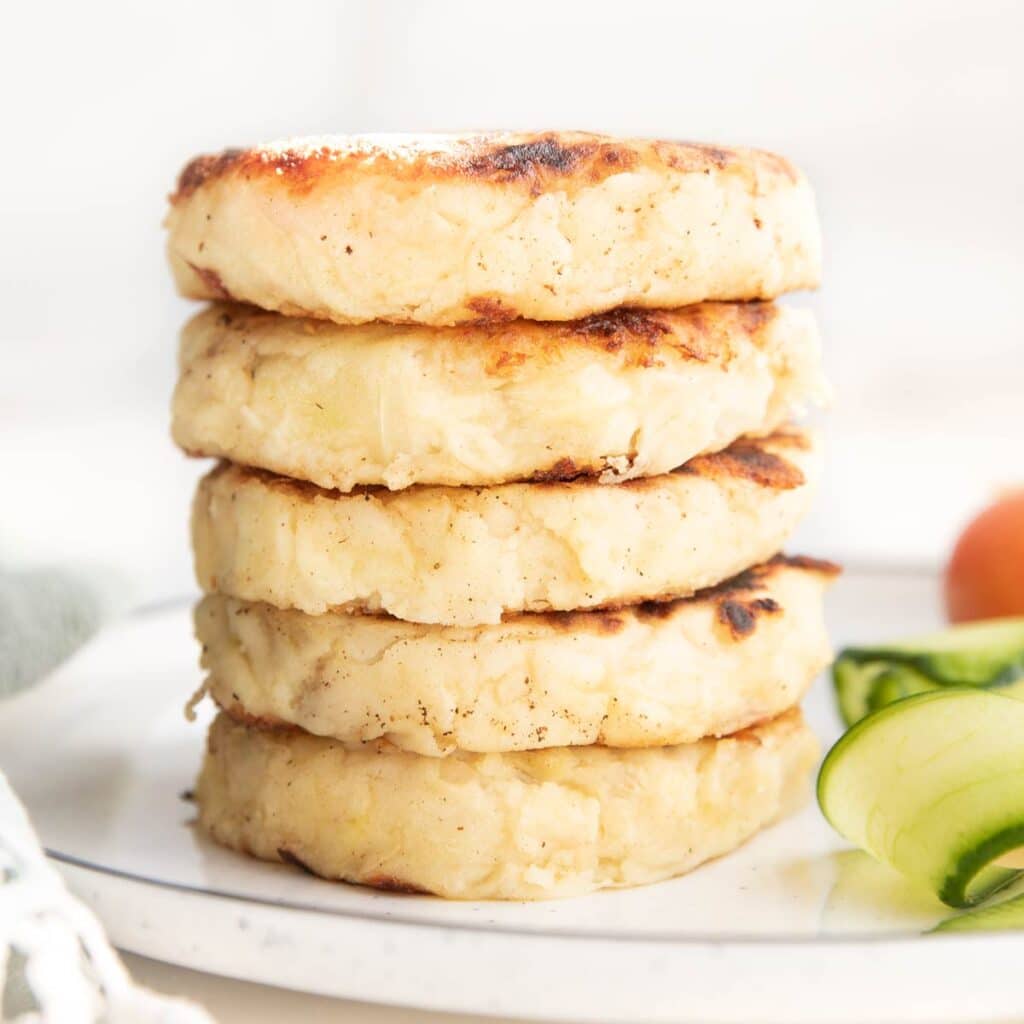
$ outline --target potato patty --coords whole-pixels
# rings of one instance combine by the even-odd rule
[[[413,484],[476,485],[599,474],[607,482],[668,472],[698,454],[721,449],[741,435],[769,433],[824,395],[816,328],[810,312],[763,304],[709,303],[675,311],[620,310],[567,324],[529,322],[444,329],[376,324],[347,327],[227,305],[214,306],[193,319],[182,335],[180,377],[174,399],[173,433],[178,444],[192,453],[221,457],[346,492],[357,485],[383,485],[396,490]]]
[[[501,754],[457,753],[447,758],[421,757],[380,742],[357,750],[295,730],[259,730],[220,714],[211,727],[206,757],[196,789],[200,824],[217,842],[258,857],[295,864],[318,875],[393,890],[427,892],[458,899],[540,899],[575,895],[602,888],[645,884],[677,875],[736,847],[801,802],[818,745],[797,710],[730,737],[677,746],[625,751],[596,746]]]
[[[701,301],[772,298],[786,291],[818,284],[821,242],[812,193],[804,176],[780,156],[748,149],[570,133],[494,135],[326,137],[277,143],[196,158],[182,171],[167,219],[170,263],[180,291],[190,297],[240,300],[270,310],[355,324],[377,320],[435,325],[514,319],[571,320],[620,306],[671,308]]]
[[[369,488],[344,494],[224,463],[201,480],[193,507],[192,530],[197,577],[203,590],[319,615],[331,609],[382,611],[413,622],[470,625],[499,622],[504,612],[573,610],[687,595],[717,583],[779,552],[809,504],[820,461],[815,443],[807,433],[790,432],[759,440],[741,440],[718,454],[698,457],[672,473],[608,486],[589,479],[558,483],[508,484],[484,488],[414,487],[399,492]]]
[[[780,557],[688,599],[605,611],[520,615],[500,624],[467,628],[418,625],[384,616],[329,613],[317,617],[216,595],[207,596],[196,609],[195,622],[210,694],[234,719],[266,725],[292,725],[351,745],[383,738],[398,748],[434,757],[459,749],[485,753],[595,744],[627,748],[677,744],[732,733],[778,714],[796,704],[831,657],[823,619],[822,593],[836,571],[830,564]]]

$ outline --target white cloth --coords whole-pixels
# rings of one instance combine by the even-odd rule
[[[0,1020],[17,1024],[148,1024],[212,1024],[204,1010],[185,1001],[159,996],[134,984],[94,915],[68,892],[59,874],[47,861],[21,805],[0,772]]]
[[[134,984],[93,913],[70,894],[58,873],[47,860],[23,808],[0,771],[0,1021],[27,1024],[211,1024],[206,1012],[190,1003],[159,996]],[[115,581],[100,574],[47,570],[0,573],[0,698],[36,683],[84,643],[121,604]]]

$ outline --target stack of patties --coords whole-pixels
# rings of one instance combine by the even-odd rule
[[[820,466],[816,440],[791,420],[824,392],[812,315],[763,300],[818,282],[820,238],[807,181],[787,162],[766,152],[576,134],[459,136],[315,139],[197,158],[182,173],[168,219],[171,263],[181,292],[215,302],[184,328],[173,435],[186,451],[223,460],[199,485],[192,522],[197,574],[206,595],[195,612],[209,692],[220,707],[196,791],[202,827],[221,844],[329,878],[457,898],[544,898],[665,879],[730,850],[792,808],[802,797],[817,749],[796,705],[829,656],[821,598],[834,566],[777,554],[806,510]]]

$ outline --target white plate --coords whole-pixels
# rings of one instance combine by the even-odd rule
[[[741,850],[682,879],[645,888],[541,904],[447,903],[428,897],[392,895],[315,880],[292,868],[255,862],[217,848],[190,827],[194,808],[179,795],[190,786],[201,754],[203,728],[183,721],[182,705],[199,680],[187,609],[182,605],[142,614],[103,634],[39,688],[0,705],[0,764],[28,806],[42,838],[75,890],[97,910],[119,947],[173,963],[314,992],[434,1009],[580,1020],[737,1022],[999,1020],[1024,1010],[1024,990],[1018,982],[1024,935],[922,936],[945,912],[929,895],[912,891],[861,855],[844,852],[814,807],[756,838]],[[907,574],[848,574],[833,591],[830,612],[836,644],[919,631],[937,623],[935,579]],[[825,742],[839,734],[827,685],[821,682],[807,704],[811,720]]]

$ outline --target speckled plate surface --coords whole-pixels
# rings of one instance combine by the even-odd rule
[[[142,613],[106,631],[42,686],[0,705],[0,764],[29,808],[43,841],[75,890],[97,910],[119,947],[185,966],[325,994],[434,1009],[570,1020],[743,1022],[990,1021],[1024,1015],[1024,991],[1016,981],[1024,935],[922,936],[945,912],[929,895],[912,891],[861,855],[845,851],[813,807],[756,838],[737,853],[671,883],[541,904],[447,903],[427,897],[393,895],[319,881],[288,867],[258,863],[216,848],[190,826],[195,808],[181,797],[194,778],[203,742],[203,726],[185,722],[181,706],[200,680],[185,603]],[[848,573],[831,594],[830,615],[836,645],[919,631],[938,623],[935,580],[922,574]],[[839,734],[827,685],[821,682],[808,702],[809,719],[826,743]]]

